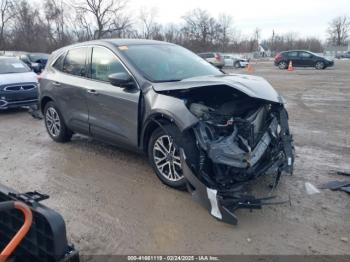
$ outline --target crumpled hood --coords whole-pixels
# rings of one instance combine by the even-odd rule
[[[4,74],[0,74],[0,86],[13,84],[26,83],[37,83],[37,77],[35,73],[33,72],[26,72],[24,73],[18,73]]]
[[[225,75],[210,76],[206,76],[190,78],[177,82],[157,83],[153,84],[154,90],[159,92],[163,91],[178,90],[182,90],[199,87],[210,86],[226,85],[238,90],[251,97],[270,101],[278,103],[283,103],[283,99],[276,91],[266,80],[261,77],[248,75],[238,74],[223,74]]]

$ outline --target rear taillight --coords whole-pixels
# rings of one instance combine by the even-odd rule
[[[216,53],[215,54],[215,59],[218,61],[222,60],[221,59],[221,58],[220,54]]]

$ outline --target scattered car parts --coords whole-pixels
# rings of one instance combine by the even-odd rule
[[[7,203],[5,209],[1,210],[0,221],[0,250],[4,249],[14,236],[14,233],[18,231],[25,220],[21,212],[16,209],[10,208],[14,203],[23,203],[17,205],[30,207],[32,215],[32,222],[28,232],[12,254],[6,253],[9,257],[9,261],[21,262],[28,261],[55,261],[78,262],[79,258],[78,251],[75,250],[73,246],[67,243],[66,230],[63,218],[56,212],[39,203],[41,201],[49,197],[37,192],[19,193],[6,187],[0,185],[0,203]],[[5,250],[12,251],[9,248]],[[28,219],[27,224],[28,227]]]
[[[322,189],[339,190],[340,188],[350,186],[350,180],[346,181],[340,181],[334,180],[336,181],[330,181],[320,186],[319,188]]]

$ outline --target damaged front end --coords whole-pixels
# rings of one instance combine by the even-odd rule
[[[276,186],[282,173],[293,174],[294,154],[293,142],[288,123],[288,115],[283,103],[275,100],[250,96],[243,92],[227,85],[214,85],[182,90],[170,90],[167,94],[184,100],[189,111],[199,119],[195,125],[183,132],[185,141],[190,136],[195,137],[195,151],[190,143],[184,142],[181,151],[183,173],[188,182],[188,188],[194,198],[208,209],[213,217],[228,223],[237,224],[237,219],[233,212],[239,208],[257,209],[268,204],[276,204],[282,202],[270,202],[273,197],[259,198],[247,194],[245,188],[247,184],[264,175],[272,175],[275,179],[274,186]]]

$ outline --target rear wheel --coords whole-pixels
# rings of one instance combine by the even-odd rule
[[[324,62],[320,61],[315,64],[315,67],[317,70],[321,70],[325,68],[325,66]]]
[[[236,63],[235,61],[234,67],[237,69],[241,68],[241,65],[239,61],[237,61]]]
[[[281,63],[280,61],[278,65],[279,69],[283,70],[288,68],[288,66],[287,62],[283,61],[281,61]]]
[[[185,188],[186,181],[183,175],[180,158],[180,154],[179,147],[181,143],[181,134],[177,127],[173,125],[166,125],[163,129],[159,127],[153,133],[149,141],[148,150],[148,154],[149,160],[156,174],[161,181],[168,186],[173,187],[171,188],[181,189]]]
[[[48,133],[53,140],[57,142],[66,142],[70,140],[72,136],[72,133],[65,124],[61,114],[55,103],[51,101],[47,103],[45,107],[44,112],[45,125]]]

